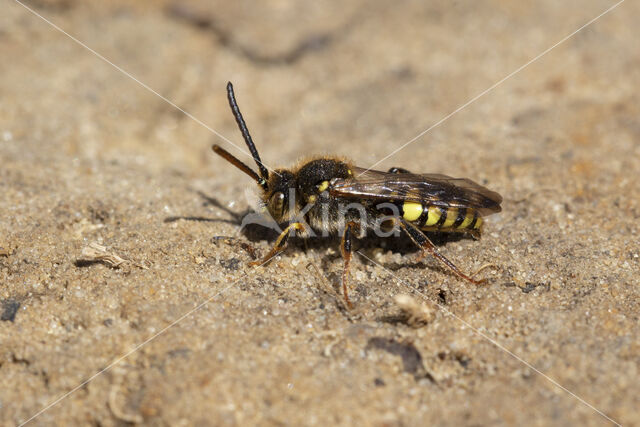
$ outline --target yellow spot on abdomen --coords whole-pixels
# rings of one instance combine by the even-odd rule
[[[467,210],[467,212],[463,221],[458,227],[459,229],[463,229],[468,227],[472,222],[475,214],[473,210]]]
[[[309,196],[308,201],[311,203],[315,203],[317,199],[318,198],[314,195],[310,195],[312,196]]]
[[[329,186],[329,181],[324,181],[317,186],[319,192],[324,192]]]
[[[456,208],[449,208],[446,213],[446,219],[442,225],[441,227],[444,228],[449,228],[453,225],[457,218],[458,214],[458,209]]]
[[[481,225],[482,225],[483,221],[481,217],[478,217],[474,226],[474,229],[480,229]]]
[[[440,219],[441,215],[441,211],[439,207],[433,206],[429,206],[428,211],[428,215],[427,220],[425,224],[425,226],[434,226]]]
[[[423,209],[422,205],[420,203],[410,202],[404,202],[403,207],[403,218],[408,221],[415,221],[422,215]]]

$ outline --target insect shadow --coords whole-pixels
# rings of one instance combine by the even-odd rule
[[[203,199],[203,206],[211,205],[224,211],[233,217],[230,219],[211,218],[202,216],[169,216],[164,219],[164,223],[172,223],[180,220],[206,222],[218,222],[236,224],[243,214],[234,212],[222,205],[218,200],[207,195],[200,191],[195,192]]]
[[[202,200],[202,206],[211,206],[220,210],[228,214],[230,218],[213,218],[202,216],[192,216],[188,215],[180,216],[169,216],[164,219],[164,223],[170,223],[182,220],[187,221],[225,223],[242,227],[240,234],[253,243],[265,240],[271,242],[276,240],[279,234],[278,232],[274,230],[256,223],[251,223],[243,224],[243,219],[249,215],[255,215],[253,209],[247,208],[241,211],[235,211],[229,208],[215,198],[206,194],[201,191],[194,191]]]

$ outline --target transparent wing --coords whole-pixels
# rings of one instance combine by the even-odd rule
[[[445,207],[471,208],[478,211],[480,215],[484,216],[501,211],[502,196],[468,179],[451,177],[439,174],[390,173],[354,167],[353,172],[354,178],[334,179],[329,188],[330,193],[336,197],[360,199],[374,199],[395,201],[402,200],[414,201],[418,203]]]

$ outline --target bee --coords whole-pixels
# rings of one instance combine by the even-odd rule
[[[430,231],[467,233],[476,239],[480,237],[484,217],[501,211],[502,196],[468,179],[436,174],[417,174],[395,167],[386,172],[355,167],[350,161],[336,157],[318,157],[307,160],[290,169],[276,169],[270,172],[261,160],[236,101],[233,86],[229,81],[227,88],[228,101],[242,135],[258,168],[257,172],[218,145],[213,145],[212,150],[252,178],[259,187],[264,208],[277,223],[286,225],[272,248],[261,260],[252,262],[251,265],[262,265],[284,250],[289,236],[294,233],[305,239],[321,231],[323,235],[341,234],[341,253],[343,257],[342,286],[345,302],[352,307],[348,294],[347,284],[353,238],[363,238],[368,230],[401,231],[422,251],[422,256],[431,254],[459,277],[474,284],[481,284],[484,280],[476,280],[466,274],[439,252],[425,233]]]

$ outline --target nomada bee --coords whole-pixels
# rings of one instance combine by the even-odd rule
[[[314,231],[322,231],[324,235],[342,233],[341,250],[344,261],[342,285],[345,302],[352,308],[347,289],[347,280],[352,251],[352,239],[364,237],[368,229],[385,230],[402,230],[423,253],[432,255],[459,277],[474,284],[481,284],[483,280],[476,280],[466,274],[439,252],[424,232],[428,231],[468,233],[476,239],[480,237],[483,217],[501,211],[502,196],[468,179],[451,177],[439,174],[417,174],[395,167],[386,172],[360,168],[343,159],[335,157],[316,157],[290,169],[275,169],[271,174],[261,160],[236,101],[232,83],[227,84],[228,101],[239,128],[258,168],[256,172],[217,144],[212,146],[213,151],[251,177],[261,189],[261,199],[267,211],[277,223],[287,225],[276,240],[274,246],[261,260],[252,262],[251,265],[262,265],[284,250],[289,236],[295,232],[303,238],[315,235]],[[345,204],[357,204],[358,209],[344,209]]]

